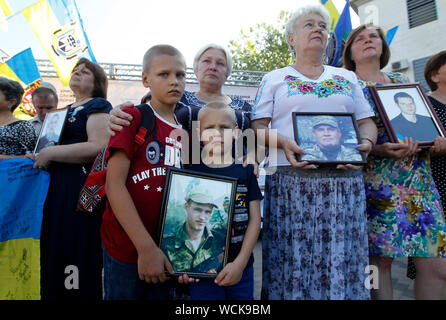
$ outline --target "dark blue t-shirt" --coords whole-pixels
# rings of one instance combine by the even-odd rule
[[[420,115],[416,115],[417,120],[416,124],[405,119],[403,115],[401,114],[390,121],[397,137],[404,141],[404,137],[410,137],[421,142],[425,142],[432,141],[439,135],[439,133],[432,120],[430,117]]]
[[[241,249],[244,236],[248,226],[249,220],[249,201],[260,200],[263,198],[257,180],[253,172],[254,169],[252,165],[248,165],[245,169],[241,164],[233,164],[230,166],[223,168],[211,168],[203,164],[187,166],[188,170],[236,178],[238,179],[237,184],[237,188],[235,201],[235,205],[232,218],[232,230],[228,255],[228,262],[234,261]],[[248,267],[252,265],[254,261],[253,255],[252,253],[246,266]]]

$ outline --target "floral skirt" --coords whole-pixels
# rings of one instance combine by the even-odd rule
[[[437,257],[446,258],[446,226],[440,202],[440,198],[430,171],[428,153],[422,153],[414,157],[401,159],[371,158],[365,170],[365,185],[367,200],[369,247],[370,255],[396,258],[401,257]]]
[[[262,239],[263,265],[262,290],[262,299],[276,300],[325,299],[339,300],[354,299],[370,299],[370,294],[365,285],[366,276],[365,269],[368,264],[368,250],[366,208],[363,177],[361,172],[321,169],[316,171],[295,169],[290,167],[278,167],[276,173],[266,177]]]

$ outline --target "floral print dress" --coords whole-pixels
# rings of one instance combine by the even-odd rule
[[[442,213],[439,195],[431,174],[430,163],[430,156],[428,151],[422,151],[412,156],[400,159],[369,156],[368,163],[364,171],[365,186],[367,199],[368,231],[370,256],[398,257],[446,257],[446,228]],[[360,81],[364,94],[377,114],[374,119],[378,129],[378,145],[390,141],[378,112],[367,87],[376,84]],[[408,82],[407,78],[398,73],[388,73],[389,77],[393,83],[404,83]]]

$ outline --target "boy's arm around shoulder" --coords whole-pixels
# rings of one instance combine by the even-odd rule
[[[126,182],[131,162],[124,150],[116,149],[108,160],[107,174],[106,179],[106,194],[111,207],[116,218],[133,243],[138,253],[138,272],[140,279],[150,283],[164,282],[167,278],[164,272],[165,267],[171,273],[173,272],[172,267],[162,251],[159,249],[146,229],[139,215],[126,186]]]

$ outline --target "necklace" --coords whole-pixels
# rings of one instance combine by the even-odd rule
[[[385,84],[388,83],[387,77],[384,73],[380,71],[378,76],[376,78],[372,76],[373,77],[363,77],[360,73],[356,72],[357,75],[360,80],[367,82],[372,82]],[[369,78],[370,79],[365,79],[365,78]]]
[[[85,98],[79,101],[74,102],[71,106],[71,108],[76,108],[80,106],[86,102],[87,102],[93,98],[91,97],[87,97],[89,98]]]
[[[443,104],[446,104],[446,96],[438,91],[439,90],[435,90],[437,91],[431,92],[430,96],[431,96]]]
[[[324,66],[320,66],[316,72],[312,72],[312,73],[301,70],[295,65],[293,66],[292,66],[295,70],[304,76],[310,79],[315,80],[319,78],[324,72],[325,70]]]
[[[200,92],[196,92],[195,95],[199,100],[206,103],[215,102],[223,102],[229,104],[230,102],[230,98],[227,96],[223,94],[219,94],[219,95],[215,97],[211,97],[205,96]]]
[[[69,122],[72,123],[76,121],[76,114],[83,109],[82,103],[83,105],[86,101],[87,102],[93,98],[90,97],[88,98],[86,98],[72,104],[70,109],[73,111],[71,111],[71,115],[68,119]]]

